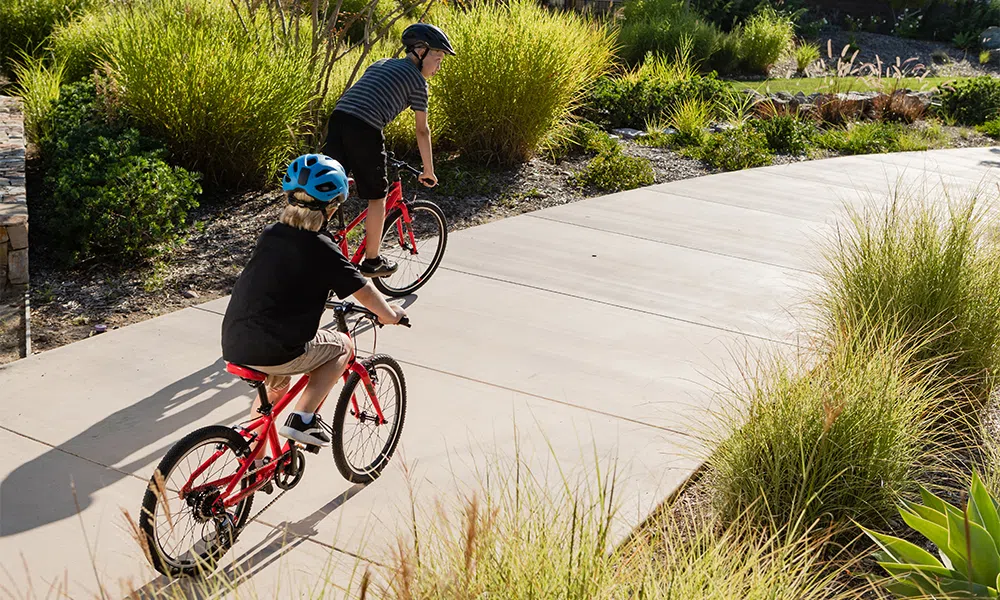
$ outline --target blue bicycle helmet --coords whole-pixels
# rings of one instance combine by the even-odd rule
[[[298,205],[316,210],[339,206],[347,197],[349,184],[345,170],[339,162],[326,155],[316,154],[305,154],[297,158],[290,163],[284,176],[282,188],[286,192],[303,191],[316,200],[316,202],[305,202],[294,199],[289,194],[289,202]]]

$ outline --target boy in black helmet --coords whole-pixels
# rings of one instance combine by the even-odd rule
[[[383,128],[409,106],[414,111],[417,142],[423,166],[419,181],[431,188],[438,182],[434,172],[430,130],[427,121],[428,87],[427,80],[437,72],[444,56],[455,54],[448,38],[440,29],[430,24],[417,23],[404,29],[402,40],[407,52],[404,58],[379,60],[370,66],[359,80],[341,96],[329,121],[324,152],[339,162],[354,176],[358,196],[368,202],[366,258],[359,265],[360,272],[367,277],[382,277],[392,274],[399,266],[378,255],[385,214],[385,203],[388,185]]]

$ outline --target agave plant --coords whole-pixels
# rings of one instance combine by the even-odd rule
[[[874,555],[889,574],[886,588],[900,597],[941,598],[964,597],[997,598],[1000,587],[1000,518],[997,501],[990,494],[976,473],[973,475],[967,506],[962,510],[948,503],[921,487],[923,505],[904,501],[904,506],[899,509],[903,520],[937,546],[939,558],[914,544],[898,538],[873,532],[862,528],[882,549]]]

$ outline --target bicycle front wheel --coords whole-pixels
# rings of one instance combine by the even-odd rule
[[[140,542],[155,569],[166,576],[189,575],[211,572],[217,562],[230,548],[249,517],[253,495],[248,495],[230,509],[225,509],[219,500],[226,486],[218,482],[231,480],[240,467],[240,461],[250,450],[246,440],[233,429],[221,426],[210,426],[192,432],[172,447],[160,463],[146,490],[139,521]],[[179,492],[188,482],[194,492],[183,495]],[[240,489],[249,486],[248,478],[244,477]]]
[[[394,209],[387,215],[380,250],[385,257],[399,265],[397,271],[386,277],[376,278],[372,281],[378,290],[391,297],[403,297],[414,292],[425,284],[441,263],[447,243],[447,222],[443,211],[434,203],[427,201],[415,201],[407,204],[409,217],[407,222],[399,208]]]
[[[348,378],[338,400],[332,425],[332,450],[337,469],[351,483],[368,483],[376,479],[389,461],[398,443],[405,417],[406,401],[406,386],[402,371],[398,363],[388,355],[378,354],[360,362],[369,374],[384,422],[379,424],[378,415],[369,393],[357,373],[352,373]]]

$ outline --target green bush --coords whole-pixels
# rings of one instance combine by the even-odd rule
[[[897,329],[903,341],[930,338],[918,348],[917,359],[943,362],[942,379],[968,393],[973,405],[979,406],[987,399],[1000,368],[1000,257],[997,246],[991,242],[998,223],[989,217],[993,196],[986,203],[981,195],[951,202],[947,209],[898,189],[889,203],[879,202],[861,211],[852,211],[850,224],[832,240],[826,252],[830,264],[824,275],[827,287],[820,299],[829,332],[870,328],[871,315],[877,315],[879,321]]]
[[[617,145],[613,150],[602,153],[590,161],[584,169],[575,176],[576,182],[580,185],[589,185],[606,192],[614,192],[632,189],[653,184],[655,180],[653,169],[649,161],[645,158],[628,156],[622,153]]]
[[[887,153],[900,151],[900,138],[904,131],[903,127],[897,124],[877,122],[853,122],[842,128],[830,129],[820,134],[815,141],[819,147],[850,155]]]
[[[945,41],[951,41],[958,35],[968,31],[977,35],[987,28],[1000,22],[1000,3],[996,0],[931,0],[922,7],[923,18],[918,25],[916,36],[922,39],[931,39]]]
[[[994,119],[984,123],[981,125],[976,126],[976,130],[990,137],[996,138],[1000,138],[1000,119]]]
[[[708,62],[721,44],[722,35],[714,25],[706,22],[694,11],[686,7],[684,2],[679,0],[626,0],[623,10],[623,20],[618,39],[621,46],[620,54],[630,64],[638,64],[648,54],[674,56],[686,42],[691,44],[691,57],[696,64],[703,64]]]
[[[584,116],[607,127],[622,127],[643,128],[647,122],[658,120],[664,115],[684,103],[690,101],[712,102],[727,91],[728,86],[713,75],[703,76],[694,75],[683,79],[669,79],[643,76],[640,70],[621,77],[603,77],[596,82],[583,112]]]
[[[552,12],[530,0],[513,0],[505,4],[475,3],[466,11],[453,10],[440,24],[460,51],[458,56],[449,58],[439,74],[432,81],[432,93],[437,102],[433,110],[443,114],[446,129],[441,136],[466,155],[482,161],[509,164],[523,162],[536,153],[541,142],[566,119],[583,97],[583,93],[594,80],[608,69],[613,55],[613,37],[607,29],[574,14]]]
[[[772,65],[779,59],[791,48],[794,36],[794,25],[789,19],[768,6],[748,19],[741,32],[741,65],[747,70],[755,73],[766,74]]]
[[[195,174],[170,166],[164,161],[166,150],[119,118],[109,120],[108,110],[96,93],[94,83],[86,80],[63,88],[52,115],[51,124],[41,144],[45,167],[43,191],[32,204],[32,216],[46,237],[45,247],[69,265],[92,257],[127,263],[155,255],[163,244],[177,239],[181,232],[189,209],[197,206],[196,197],[201,191]]]
[[[793,115],[777,115],[767,119],[763,119],[752,121],[752,126],[766,137],[768,147],[775,152],[784,154],[799,155],[806,154],[818,132],[816,127],[810,122],[797,118]]]
[[[0,71],[11,69],[13,60],[17,59],[19,50],[33,55],[38,47],[42,45],[55,26],[70,19],[89,5],[94,0],[3,0],[0,4]]]
[[[954,120],[959,123],[969,125],[977,125],[996,118],[1000,115],[1000,79],[986,75],[978,77],[961,80],[943,87],[940,94],[940,105],[939,109],[946,117]]]
[[[900,494],[911,490],[913,480],[928,464],[933,440],[938,439],[933,417],[939,390],[924,376],[935,367],[913,361],[913,351],[875,327],[869,332],[848,329],[817,356],[804,356],[799,364],[778,360],[757,376],[738,384],[739,391],[724,419],[725,427],[716,450],[710,457],[717,513],[725,522],[744,522],[763,527],[783,528],[832,527],[843,533],[854,521],[884,524]]]
[[[310,41],[303,35],[300,46],[292,49],[274,48],[266,23],[250,23],[247,34],[230,5],[209,0],[164,0],[148,5],[123,5],[116,10],[105,44],[113,65],[113,75],[124,107],[143,130],[165,141],[173,157],[186,168],[204,172],[208,183],[224,186],[256,185],[268,180],[295,149],[296,138],[307,131],[305,110],[313,94],[315,84],[309,63]]]
[[[694,154],[714,167],[728,171],[732,171],[768,165],[772,163],[773,157],[769,149],[767,139],[763,134],[748,126],[743,126],[727,130],[711,136],[703,148],[696,150]]]

